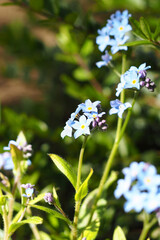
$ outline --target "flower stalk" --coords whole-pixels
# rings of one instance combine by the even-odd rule
[[[84,136],[84,139],[81,150],[80,151],[78,167],[77,175],[76,192],[77,192],[80,186],[81,182],[81,177],[82,167],[84,152],[88,136],[86,136],[88,135]],[[75,202],[75,212],[73,221],[73,225],[71,235],[71,240],[76,240],[77,238],[77,231],[78,219],[79,213],[81,202],[81,200],[79,200]]]

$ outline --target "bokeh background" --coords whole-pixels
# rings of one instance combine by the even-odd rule
[[[15,140],[21,129],[33,147],[32,163],[23,179],[24,184],[28,182],[36,185],[37,191],[51,191],[53,186],[59,189],[58,193],[64,210],[71,219],[73,217],[74,205],[74,192],[72,187],[65,177],[56,168],[47,154],[52,153],[58,154],[69,162],[76,169],[81,142],[81,138],[76,140],[69,138],[61,139],[60,134],[67,120],[78,104],[89,98],[93,101],[100,100],[102,104],[102,109],[107,112],[106,119],[109,126],[107,132],[95,132],[90,139],[87,144],[83,169],[83,178],[87,175],[91,167],[95,171],[90,183],[90,191],[97,187],[108,155],[114,141],[117,116],[107,116],[110,106],[109,101],[115,99],[115,89],[119,80],[112,69],[105,67],[98,69],[95,64],[102,56],[95,42],[98,29],[104,27],[109,16],[116,11],[127,9],[137,21],[142,16],[146,18],[151,28],[154,30],[159,19],[160,0],[76,0],[15,0],[11,1],[0,0],[0,101],[1,105],[0,116],[0,151],[3,152],[3,146],[6,146],[11,139]],[[160,85],[159,81],[160,77],[160,51],[152,46],[145,45],[130,47],[127,53],[127,68],[132,65],[137,66],[145,62],[152,67],[148,72],[148,76],[155,81],[157,87],[154,94],[143,90],[140,94],[134,108],[133,114],[125,135],[120,145],[119,150],[114,162],[113,169],[121,175],[121,169],[133,161],[146,161],[155,165],[160,173],[159,163],[160,159]],[[108,203],[102,216],[102,223],[97,240],[112,239],[113,230],[117,225],[121,226],[127,235],[127,239],[134,240],[138,238],[142,225],[134,212],[126,214],[123,209],[123,199],[115,200],[113,193],[116,183],[108,190]],[[67,228],[63,223],[46,214],[35,212],[37,214],[44,217],[44,224],[38,228],[46,233],[44,240],[50,239],[54,240],[67,239]],[[26,226],[20,228],[12,239],[33,239],[30,228]],[[113,58],[113,62],[116,68],[121,72],[121,53],[116,53]],[[154,228],[152,232],[152,239],[160,239],[159,230]],[[7,172],[8,177],[12,178],[12,173]],[[131,40],[135,39],[131,32]],[[128,97],[132,97],[131,93]]]

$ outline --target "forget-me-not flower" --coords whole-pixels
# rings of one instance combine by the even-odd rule
[[[92,130],[98,127],[99,129],[103,130],[103,131],[107,129],[107,126],[106,121],[101,117],[106,113],[101,111],[100,102],[101,101],[97,101],[93,102],[89,99],[88,99],[83,103],[79,104],[75,112],[71,114],[71,116],[67,122],[62,132],[61,133],[61,137],[63,138],[66,136],[72,137],[73,134],[74,138],[77,138],[82,135],[89,135],[91,131]]]
[[[125,200],[124,209],[127,212],[133,210],[137,212],[139,212],[144,209],[146,212],[150,213],[159,209],[160,209],[160,175],[158,174],[157,173],[156,168],[152,165],[148,163],[142,162],[138,163],[134,162],[132,163],[131,163],[129,167],[123,169],[124,179],[122,179],[118,180],[118,184],[116,189],[114,193],[115,197],[118,198],[122,196],[124,196]]]
[[[102,61],[97,62],[96,65],[99,69],[100,68],[103,66],[107,66],[110,61],[111,61],[112,57],[112,55],[111,57],[106,49],[105,53],[106,54],[101,56],[102,60]]]
[[[21,195],[27,198],[33,198],[33,195],[35,191],[34,186],[35,185],[32,185],[29,183],[25,184],[22,184],[21,187],[25,189],[25,194],[23,194]]]
[[[118,117],[122,118],[122,115],[124,111],[128,108],[132,107],[132,105],[130,103],[126,102],[127,103],[123,103],[119,100],[117,99],[112,101],[111,100],[110,104],[112,108],[110,109],[109,113],[110,115],[114,114],[118,114]]]

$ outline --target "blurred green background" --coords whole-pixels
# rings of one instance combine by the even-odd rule
[[[102,104],[102,109],[107,112],[106,119],[109,126],[107,132],[95,132],[88,142],[86,150],[83,171],[83,178],[87,175],[91,167],[95,171],[90,183],[90,190],[97,187],[108,155],[114,141],[117,116],[107,116],[110,106],[109,101],[115,99],[115,89],[119,80],[112,70],[106,67],[98,69],[95,64],[102,56],[95,42],[98,29],[103,27],[111,14],[118,10],[122,11],[126,9],[131,13],[133,18],[138,19],[142,16],[149,21],[150,28],[154,30],[159,19],[160,0],[154,0],[77,0],[22,0],[4,1],[0,0],[0,100],[1,104],[0,125],[0,151],[3,152],[3,146],[6,146],[11,139],[15,140],[20,130],[23,130],[28,140],[33,146],[32,164],[23,179],[24,183],[29,182],[36,185],[38,192],[51,190],[53,185],[59,188],[58,192],[63,208],[72,220],[74,208],[73,189],[67,180],[57,169],[53,164],[47,153],[55,153],[67,160],[76,169],[81,142],[81,138],[76,140],[69,138],[61,139],[60,134],[67,120],[79,104],[89,98],[93,101],[100,100]],[[125,136],[121,142],[113,167],[118,172],[132,161],[147,161],[155,165],[160,173],[159,163],[160,159],[160,85],[159,81],[160,57],[160,51],[152,46],[140,46],[130,47],[127,53],[127,69],[132,65],[137,66],[145,62],[152,67],[147,76],[155,82],[157,87],[154,93],[142,90],[137,101],[128,127]],[[113,195],[116,184],[109,189],[108,196],[109,200],[102,217],[102,223],[97,240],[112,239],[113,230],[119,224],[126,233],[129,240],[138,238],[142,225],[137,219],[137,213],[125,214],[123,210],[123,199],[116,201]],[[67,239],[68,230],[65,225],[50,216],[44,215],[44,224],[38,228],[49,234],[50,239]],[[21,227],[12,239],[33,239],[29,227]],[[113,62],[118,70],[121,71],[121,52],[113,55]],[[160,234],[155,228],[152,234],[153,239],[160,239]],[[130,32],[131,40],[136,39]],[[12,173],[6,173],[10,178]],[[36,212],[36,214],[42,215],[42,213]],[[46,240],[49,236],[45,235]],[[127,96],[131,98],[132,94]]]

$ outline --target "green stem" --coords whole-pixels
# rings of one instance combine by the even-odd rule
[[[83,159],[84,153],[86,142],[88,137],[86,136],[85,135],[81,150],[80,151],[79,159],[78,168],[77,177],[76,192],[77,192],[80,186],[81,180],[81,174]],[[75,202],[75,212],[74,217],[72,230],[71,235],[71,239],[73,240],[77,240],[77,228],[78,220],[79,212],[81,203],[82,202],[78,200],[78,201]]]
[[[104,185],[107,179],[113,162],[115,155],[116,155],[119,144],[122,137],[121,130],[123,121],[122,118],[118,118],[118,120],[116,134],[115,140],[111,151],[107,162],[106,163],[104,171],[101,179],[100,182],[98,189],[97,194],[95,198],[94,202],[92,206],[89,220],[87,226],[91,223],[93,216],[94,213],[96,209],[97,203],[100,198],[102,194]],[[126,73],[125,72],[126,60],[126,55],[122,55],[122,74]],[[120,98],[120,100],[123,104],[124,103],[125,97],[125,91],[124,89],[121,93]],[[123,133],[126,128],[127,124],[125,124],[125,128],[123,129]],[[127,122],[128,124],[128,121]]]
[[[147,218],[146,213],[144,213],[145,215],[143,226],[143,228],[139,238],[139,240],[145,240],[147,237],[147,235],[152,226],[157,222],[157,219],[155,218],[151,220],[153,221],[149,222],[148,220],[148,216]]]
[[[8,231],[9,227],[8,220],[7,212],[5,206],[2,206],[3,215],[4,227],[4,240],[8,240],[9,236],[8,235]]]
[[[121,77],[121,74],[115,69],[114,65],[110,62],[109,61],[108,66],[111,67],[115,74],[119,77]]]

